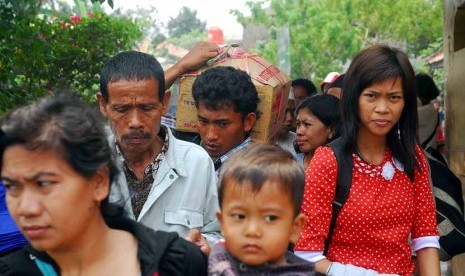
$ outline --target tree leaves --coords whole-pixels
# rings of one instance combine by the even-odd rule
[[[292,77],[298,77],[302,76],[319,81],[330,71],[342,71],[347,62],[362,48],[375,43],[387,43],[402,47],[411,55],[415,56],[431,42],[438,38],[442,37],[442,0],[379,0],[375,1],[367,0],[270,0],[258,2],[247,3],[252,15],[249,19],[236,10],[232,12],[242,24],[256,23],[266,25],[272,40],[258,44],[256,51],[272,62],[276,62],[276,29],[286,24],[290,26]],[[264,8],[269,3],[269,10]]]
[[[97,2],[101,4],[105,3],[103,2],[108,2],[108,4],[113,10],[114,6],[113,0],[91,0],[92,3],[97,3]]]
[[[90,101],[95,101],[95,93],[98,89],[98,84],[100,71],[107,59],[122,50],[130,50],[136,45],[136,41],[141,37],[141,29],[131,19],[120,16],[107,16],[95,7],[81,15],[62,14],[58,11],[54,12],[52,16],[33,14],[23,17],[17,16],[18,10],[0,4],[0,113],[5,111],[17,105],[29,102],[47,94],[56,89],[74,90]],[[28,11],[35,12],[34,8]]]
[[[168,33],[170,37],[179,37],[185,34],[192,33],[190,32],[196,31],[200,32],[205,31],[206,22],[204,22],[197,18],[197,12],[186,7],[182,7],[179,13],[175,18],[171,17],[170,21],[167,24]]]

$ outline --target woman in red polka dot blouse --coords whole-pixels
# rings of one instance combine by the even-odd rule
[[[419,275],[440,275],[438,252],[439,245],[434,202],[429,180],[428,167],[425,157],[417,143],[417,118],[416,91],[414,73],[406,55],[400,51],[386,46],[375,45],[361,51],[353,60],[346,74],[341,104],[342,126],[342,138],[346,149],[353,157],[352,183],[348,198],[339,214],[331,242],[327,254],[323,256],[324,242],[328,235],[333,201],[335,194],[338,166],[334,153],[328,146],[317,149],[307,172],[302,212],[306,215],[308,220],[295,249],[297,255],[315,263],[317,271],[329,275],[371,275],[386,274],[411,275],[415,269],[415,265],[411,258],[410,235],[413,249],[416,253]]]

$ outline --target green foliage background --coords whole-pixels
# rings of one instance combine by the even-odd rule
[[[88,6],[82,4],[76,5],[81,13],[79,19],[71,18],[69,13],[47,9],[41,1],[31,0],[16,1],[0,0],[0,113],[22,104],[32,101],[57,89],[73,90],[81,94],[86,100],[93,101],[98,87],[98,79],[100,71],[105,61],[110,57],[120,51],[132,49],[136,44],[142,33],[140,26],[131,19],[121,16],[108,16],[102,12],[98,3]]]
[[[152,37],[151,51],[163,40],[189,50],[197,40],[207,40],[205,23],[198,19],[195,12],[184,7],[168,24],[168,38],[162,34],[153,14],[156,9],[139,11],[139,15],[117,12],[110,16],[101,11],[100,2],[113,6],[113,0],[74,0],[74,7],[70,7],[60,0],[0,0],[0,114],[16,106],[32,101],[56,89],[68,89],[78,91],[86,100],[93,101],[98,87],[98,78],[100,70],[106,60],[117,52],[134,48],[142,37]],[[377,43],[386,43],[402,48],[412,57],[426,57],[442,49],[443,17],[443,0],[264,0],[247,3],[252,15],[247,17],[237,11],[231,11],[244,26],[251,23],[264,25],[269,33],[269,39],[259,42],[253,50],[271,62],[277,63],[277,30],[284,26],[289,26],[290,40],[291,78],[306,77],[317,83],[330,71],[342,71],[350,61],[354,54],[366,46]],[[444,81],[443,70],[430,71],[441,88]],[[80,15],[79,23],[71,19],[71,15]],[[428,67],[421,67],[420,71],[428,71]],[[163,49],[155,53],[162,56]]]
[[[342,71],[344,67],[356,53],[366,46],[377,43],[383,43],[396,46],[404,50],[412,57],[419,56],[424,49],[431,43],[442,37],[443,29],[443,4],[442,0],[320,0],[266,0],[247,3],[252,15],[248,18],[236,10],[232,12],[243,25],[252,23],[265,25],[269,31],[270,40],[258,44],[255,51],[271,62],[276,62],[277,45],[276,40],[276,30],[282,26],[288,25],[290,30],[291,54],[291,77],[307,77],[319,83],[326,74],[331,71]]]

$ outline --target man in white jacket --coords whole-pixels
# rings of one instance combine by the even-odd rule
[[[109,60],[103,68],[100,78],[100,91],[97,96],[101,112],[108,118],[112,133],[109,139],[118,156],[122,173],[112,187],[110,200],[124,204],[130,216],[154,230],[174,231],[198,244],[203,249],[208,247],[206,240],[211,243],[221,238],[215,213],[218,209],[217,191],[216,186],[217,180],[212,162],[207,153],[200,147],[194,144],[178,140],[172,135],[170,130],[161,125],[161,116],[167,111],[170,94],[165,91],[165,75],[158,61],[151,55],[134,51],[126,51],[118,54]],[[188,57],[181,61],[184,67],[178,65],[166,72],[166,82],[171,84],[177,75],[190,68],[192,60],[201,60],[202,56]],[[202,47],[212,47],[211,56],[216,55],[216,49],[208,44]],[[204,252],[209,253],[207,248]]]

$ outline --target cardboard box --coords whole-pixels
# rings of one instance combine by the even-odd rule
[[[224,56],[220,58],[210,66],[206,66],[197,71],[186,73],[181,78],[178,99],[178,104],[176,118],[176,129],[181,131],[196,132],[197,112],[192,94],[192,85],[198,75],[211,67],[224,66],[231,66],[247,72],[251,78],[257,90],[260,101],[258,108],[260,115],[252,132],[252,138],[261,141],[267,141],[276,134],[283,122],[291,84],[291,79],[283,73],[276,67],[257,55],[244,53],[240,48],[232,47],[226,51]]]

